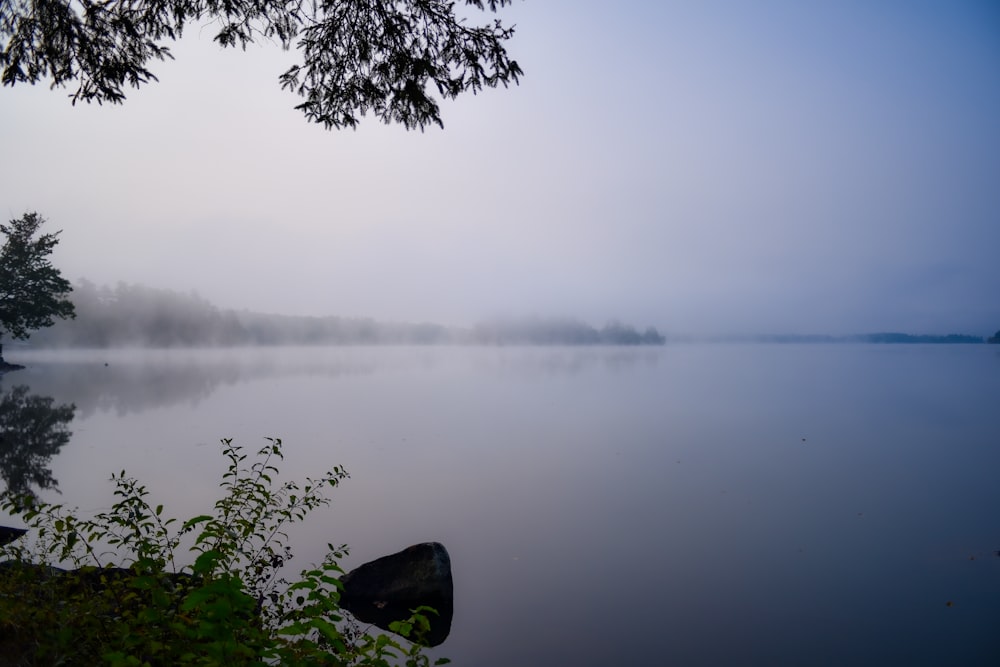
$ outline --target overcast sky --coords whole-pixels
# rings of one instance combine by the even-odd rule
[[[194,29],[173,49],[177,60],[154,64],[160,81],[131,94],[123,107],[70,105],[66,90],[22,86],[0,90],[0,210],[7,220],[36,209],[63,235],[53,259],[67,277],[112,285],[120,281],[198,293],[219,306],[292,314],[338,315],[462,325],[497,316],[572,316],[599,325],[612,318],[677,334],[910,332],[991,334],[1000,327],[1000,6],[992,1],[664,2],[565,0],[519,0],[501,14],[519,30],[509,49],[527,73],[520,86],[442,104],[445,128],[412,133],[368,119],[358,131],[327,131],[292,109],[300,98],[279,89],[277,78],[297,56],[272,45],[223,52],[211,42],[212,28]]]

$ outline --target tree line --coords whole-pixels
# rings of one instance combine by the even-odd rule
[[[291,316],[219,308],[195,293],[185,293],[124,283],[109,288],[84,279],[76,283],[70,296],[76,315],[75,319],[61,321],[32,334],[32,343],[45,347],[107,348],[112,347],[208,347],[274,345],[417,345],[440,344],[511,345],[623,345],[664,344],[665,338],[652,327],[640,332],[631,326],[614,321],[599,329],[575,320],[533,318],[482,323],[470,328],[447,327],[430,323],[381,322],[370,318]]]
[[[48,329],[34,333],[31,339],[40,346],[101,348],[118,347],[212,347],[254,345],[368,344],[397,344],[445,342],[445,328],[427,324],[385,324],[362,318],[285,316],[221,309],[198,295],[119,282],[115,287],[101,286],[84,279],[77,282],[70,297],[76,309],[76,319],[59,322]]]
[[[540,345],[659,345],[665,344],[666,338],[651,326],[641,333],[632,326],[613,320],[600,329],[574,319],[548,319],[535,317],[522,319],[500,320],[476,325],[471,332],[470,337],[472,341],[479,344]]]

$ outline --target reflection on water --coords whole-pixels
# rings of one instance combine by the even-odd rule
[[[88,417],[97,410],[124,415],[159,407],[181,404],[196,405],[222,387],[283,377],[352,377],[402,369],[430,370],[448,363],[450,354],[464,349],[369,347],[353,348],[253,348],[186,350],[119,350],[27,351],[18,355],[28,370],[20,371],[18,378],[29,382],[33,390],[46,394],[53,393],[75,403],[81,417]],[[646,348],[584,347],[522,348],[492,348],[490,355],[472,356],[483,372],[528,375],[575,375],[595,368],[625,372],[638,365],[656,366],[660,350]]]
[[[74,417],[75,405],[55,405],[52,397],[29,393],[28,387],[19,384],[7,391],[0,391],[0,475],[5,483],[7,491],[13,494],[32,494],[36,491],[58,489],[58,484],[50,469],[51,458],[57,454],[70,439],[72,434],[68,427]]]
[[[27,367],[15,378],[39,395],[79,406],[70,444],[50,461],[66,503],[93,510],[109,504],[108,473],[123,468],[144,482],[174,517],[199,515],[218,497],[218,438],[254,447],[267,435],[284,439],[286,477],[298,479],[339,464],[353,477],[334,494],[331,509],[294,532],[298,568],[321,558],[328,542],[351,545],[345,570],[419,542],[447,543],[455,579],[455,615],[447,642],[432,650],[462,666],[651,664],[1000,665],[1000,532],[998,526],[1000,451],[1000,358],[990,346],[852,345],[675,345],[657,349],[571,348],[386,348],[18,354]]]
[[[333,377],[371,372],[372,365],[352,358],[332,359],[320,349],[312,359],[296,355],[289,357],[287,349],[270,349],[149,351],[132,350],[43,351],[19,355],[27,367],[18,377],[29,381],[33,389],[69,397],[78,407],[81,417],[88,417],[96,411],[113,412],[119,415],[142,412],[149,409],[180,404],[197,405],[221,387],[282,376],[319,374]]]

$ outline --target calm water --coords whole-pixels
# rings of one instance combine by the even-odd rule
[[[346,569],[419,541],[441,540],[452,555],[456,593],[453,633],[437,651],[460,665],[998,665],[1000,659],[1000,352],[995,346],[843,345],[691,345],[652,349],[360,348],[128,353],[7,353],[30,367],[0,379],[4,393],[19,385],[77,407],[71,439],[49,463],[65,502],[90,510],[110,505],[109,473],[124,468],[144,481],[174,516],[194,515],[214,501],[223,464],[217,442],[227,436],[255,450],[268,435],[285,440],[287,476],[302,477],[340,463],[353,478],[333,495],[334,505],[294,534],[299,568],[319,559],[327,541],[352,546]]]

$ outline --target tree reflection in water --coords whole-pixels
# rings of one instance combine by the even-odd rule
[[[49,468],[50,461],[69,440],[72,434],[68,427],[74,417],[76,408],[74,404],[54,405],[54,397],[30,394],[27,386],[19,385],[0,395],[0,475],[5,483],[7,492],[14,494],[32,494],[37,490],[57,489],[58,485]]]

